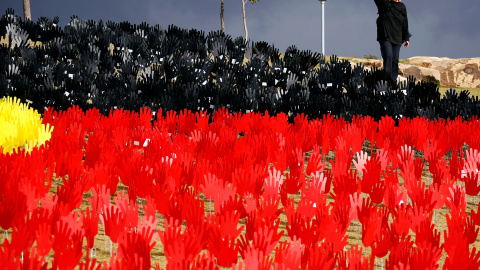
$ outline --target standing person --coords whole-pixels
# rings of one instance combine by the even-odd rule
[[[405,5],[399,0],[374,0],[377,7],[379,16],[377,19],[377,40],[380,44],[381,54],[383,59],[384,69],[390,76],[392,83],[396,81],[398,74],[398,68],[400,48],[403,43],[405,43],[404,47],[407,48],[410,44],[409,40],[410,36],[408,28],[408,19]]]

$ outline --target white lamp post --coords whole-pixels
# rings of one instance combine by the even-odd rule
[[[324,5],[326,1],[327,0],[318,0],[321,2],[322,8],[322,54],[325,55],[325,29],[324,24],[325,26],[324,20],[325,16],[324,11]]]

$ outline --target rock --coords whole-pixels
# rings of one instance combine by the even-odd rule
[[[399,63],[399,74],[403,77],[413,76],[417,81],[421,80],[428,81],[439,81],[441,85],[451,87],[474,88],[480,88],[480,58],[472,58],[452,59],[444,57],[414,57],[406,59],[405,63]],[[353,57],[352,62],[358,62],[363,64],[369,68],[374,67],[383,68],[383,60],[378,60],[354,58]],[[357,63],[352,63],[353,67]]]
[[[438,70],[430,68],[420,66],[416,66],[404,64],[399,64],[399,75],[406,77],[413,76],[417,81],[424,80],[422,81],[436,82],[440,82],[441,84],[441,74]]]
[[[362,63],[365,67],[372,68],[370,67],[375,67],[380,69],[383,68],[383,60],[367,59],[358,58],[354,58],[350,60],[353,68],[358,63]]]
[[[432,57],[413,57],[408,59],[410,64],[426,67],[440,71],[440,83],[445,86],[452,87],[480,88],[480,58],[466,58],[456,59]]]

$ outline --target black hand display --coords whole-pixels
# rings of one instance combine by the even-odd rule
[[[378,119],[388,113],[397,116],[413,117],[419,114],[431,117],[453,118],[460,113],[463,118],[480,114],[478,98],[471,98],[468,89],[456,94],[449,90],[442,100],[435,84],[417,83],[414,77],[408,77],[407,82],[388,86],[388,74],[375,68],[366,72],[361,65],[352,69],[349,62],[332,55],[328,64],[324,56],[315,52],[299,50],[294,44],[286,49],[283,59],[275,47],[265,42],[245,43],[242,37],[234,39],[218,31],[207,33],[170,26],[165,31],[161,27],[145,24],[85,21],[74,16],[64,29],[58,26],[58,19],[41,18],[36,22],[24,22],[13,14],[13,10],[7,10],[7,14],[0,19],[0,26],[11,36],[10,43],[0,46],[0,94],[20,95],[42,108],[47,104],[59,109],[66,109],[74,103],[88,109],[85,99],[92,99],[92,106],[101,107],[102,113],[108,113],[110,106],[137,108],[148,104],[166,109],[181,110],[187,108],[193,110],[204,108],[209,113],[213,112],[212,107],[226,106],[232,111],[263,110],[290,113],[308,113],[309,118],[321,117],[326,113],[351,117],[356,114],[371,115]],[[30,40],[35,41],[36,36],[43,46],[31,47]],[[248,57],[250,61],[244,61],[244,56]]]

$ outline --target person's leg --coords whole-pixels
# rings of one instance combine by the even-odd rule
[[[395,82],[398,76],[398,72],[399,66],[398,68],[399,60],[399,56],[401,45],[393,45],[392,48],[392,56],[393,54],[392,63],[392,74],[391,72],[392,80]]]
[[[392,65],[393,57],[392,44],[388,41],[379,41],[380,45],[381,53],[383,60],[383,64],[385,72],[391,76],[392,76]]]

